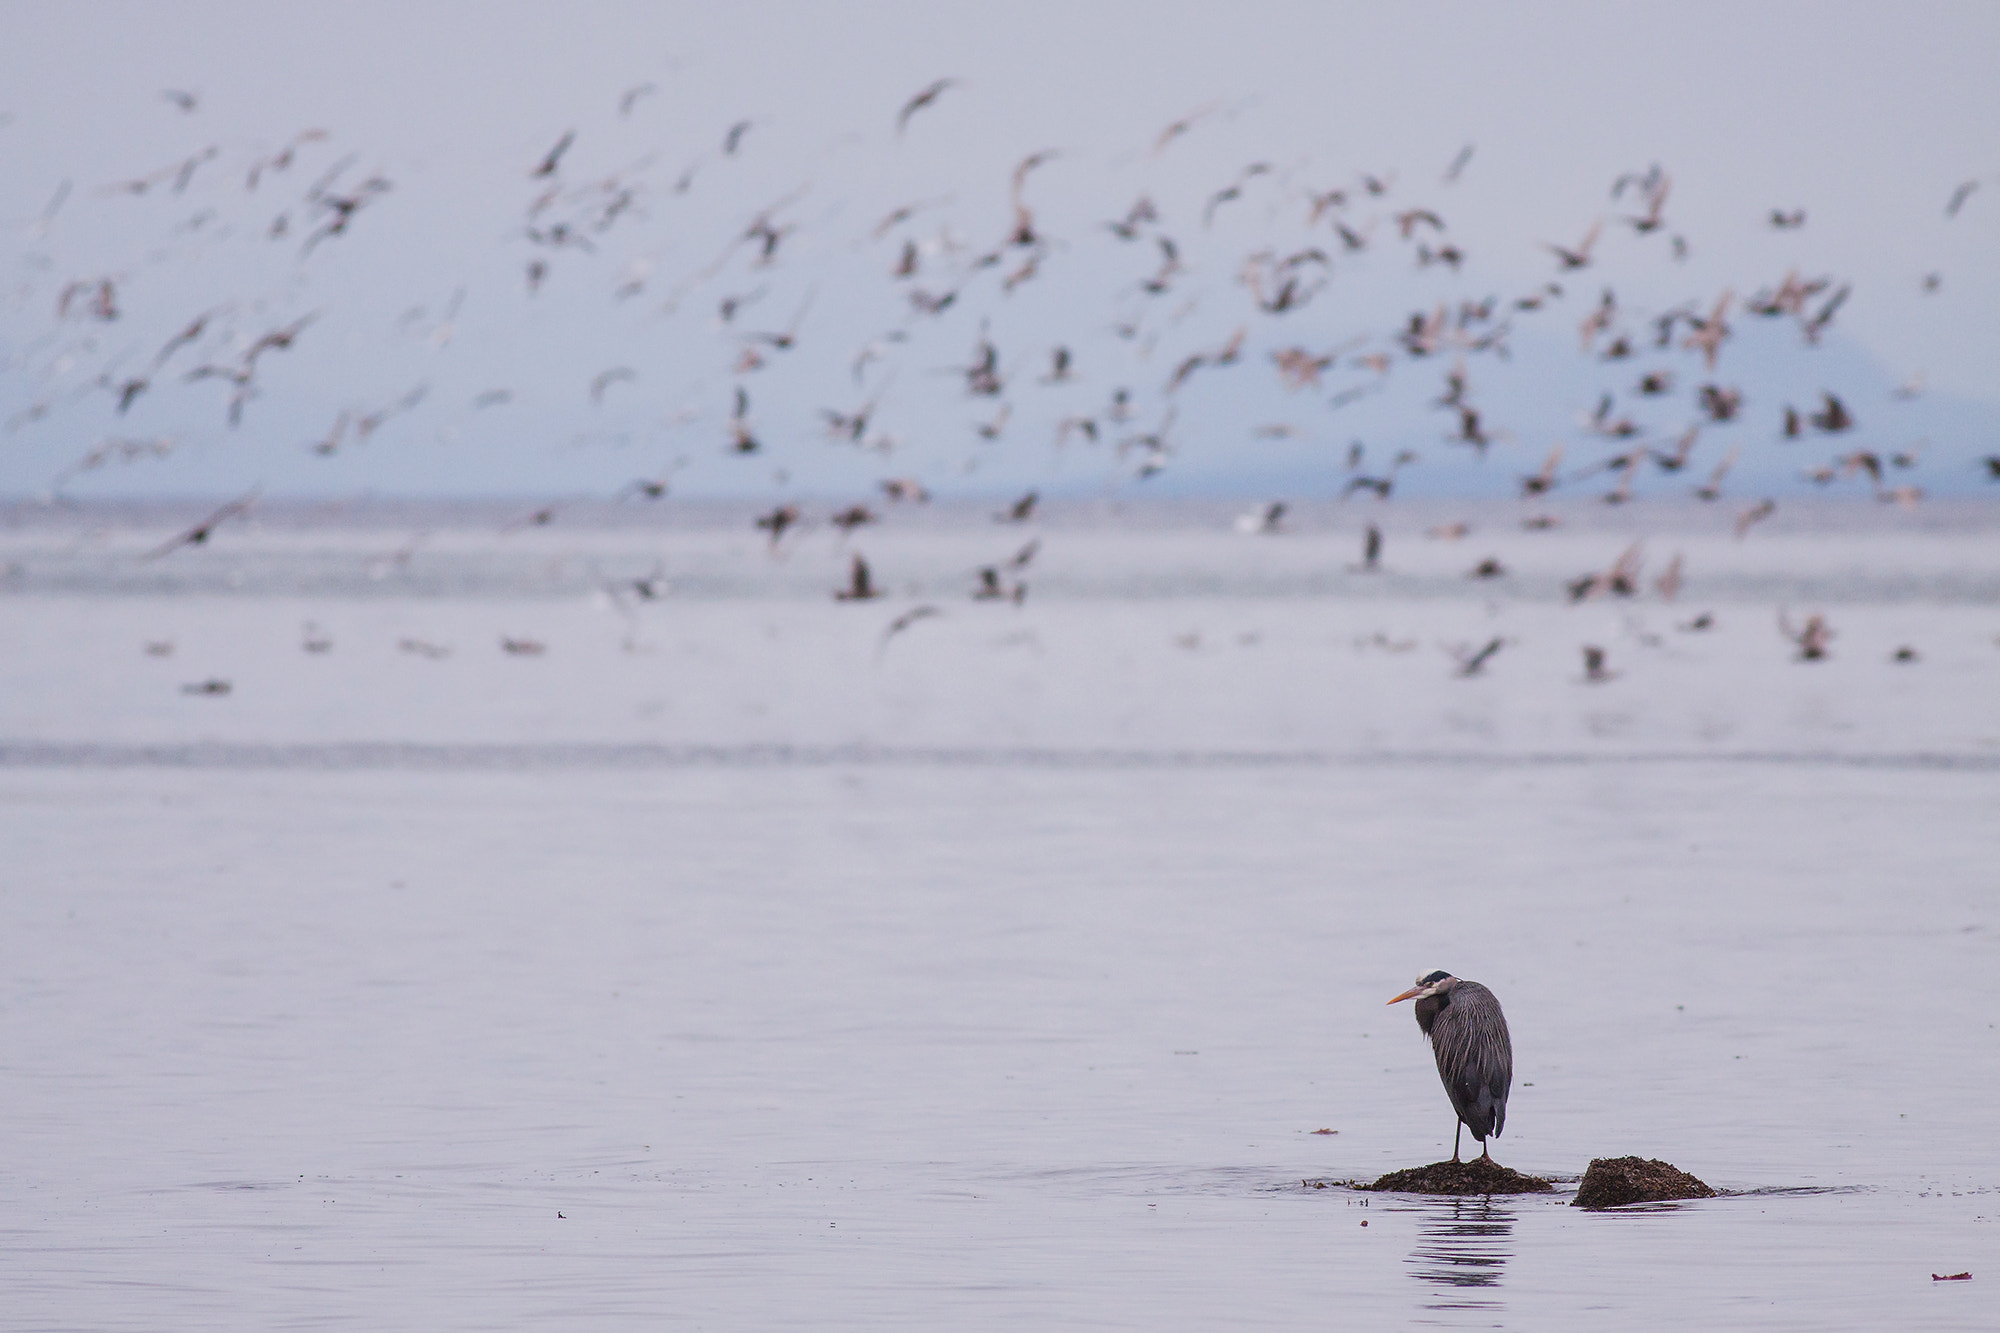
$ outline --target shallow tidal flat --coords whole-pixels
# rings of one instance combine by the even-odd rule
[[[1029,525],[999,524],[985,511],[903,508],[848,535],[816,516],[774,545],[740,511],[698,510],[639,527],[631,517],[523,531],[484,511],[422,510],[367,524],[271,518],[201,548],[147,560],[173,515],[119,514],[85,523],[31,515],[0,531],[0,640],[10,686],[0,698],[0,744],[348,743],[992,751],[1243,756],[1826,756],[2000,763],[2000,714],[1989,705],[2000,660],[2000,537],[1981,510],[1824,509],[1737,541],[1724,515],[1692,509],[1681,527],[1583,509],[1554,531],[1523,532],[1515,506],[1478,508],[1464,537],[1440,538],[1455,510],[1328,508],[1297,513],[1275,537],[1234,532],[1229,508],[1068,513]],[[1632,594],[1572,599],[1575,583],[1631,554]],[[869,563],[879,599],[836,603],[858,553]],[[1795,637],[1815,614],[1832,632],[1824,659],[1803,663]],[[1379,570],[1361,569],[1359,529],[1374,521],[1388,533]],[[974,601],[982,567],[1024,598]],[[1586,671],[1584,648],[1603,651],[1596,679]]]
[[[1833,655],[1804,664],[1774,625],[1781,599],[1707,597],[1692,540],[1681,597],[1567,601],[1470,584],[1451,596],[1060,593],[1065,533],[1041,531],[1048,568],[1020,606],[970,602],[971,570],[1038,534],[857,541],[886,576],[904,558],[932,584],[856,607],[830,600],[848,554],[822,532],[777,565],[824,590],[622,601],[605,591],[19,590],[0,598],[9,687],[0,703],[0,1052],[8,1293],[0,1327],[426,1326],[935,1327],[939,1325],[1986,1328],[2000,1268],[2000,1029],[1994,605],[1970,594],[1785,603],[1835,623]],[[1500,1162],[1559,1182],[1547,1197],[1431,1199],[1324,1188],[1447,1156],[1452,1116],[1411,1014],[1382,1002],[1435,966],[1487,983],[1507,1006],[1516,1071]],[[1665,1158],[1721,1190],[1719,1198],[1593,1214],[1567,1206],[1593,1157]],[[1255,538],[1222,531],[1189,543],[1192,560],[1351,560],[1350,533]],[[1982,569],[1992,543],[1949,535],[1906,556],[1906,570]],[[1477,548],[1409,535],[1389,562],[1436,558],[1438,586]],[[1549,570],[1614,560],[1630,539],[1582,536]],[[1440,643],[1510,641],[1471,679]],[[630,553],[673,583],[677,547],[650,537]],[[1584,682],[1578,643],[1606,645],[1615,680]],[[888,622],[927,600],[944,611],[881,643]],[[302,650],[308,619],[332,647]]]

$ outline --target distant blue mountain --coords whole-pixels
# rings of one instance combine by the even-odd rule
[[[1630,356],[1611,360],[1582,353],[1579,339],[1563,340],[1546,324],[1512,334],[1506,360],[1485,352],[1460,360],[1449,354],[1398,363],[1380,385],[1336,410],[1326,405],[1333,393],[1367,386],[1370,374],[1342,371],[1324,393],[1277,398],[1260,382],[1185,408],[1177,425],[1182,441],[1172,464],[1143,485],[1174,495],[1337,495],[1354,476],[1381,477],[1404,450],[1419,458],[1395,470],[1396,495],[1488,497],[1514,495],[1560,442],[1559,491],[1614,491],[1623,472],[1602,466],[1642,445],[1670,455],[1689,427],[1700,429],[1681,469],[1670,473],[1648,459],[1631,485],[1635,495],[1690,493],[1733,451],[1738,455],[1724,482],[1730,494],[1866,494],[1873,482],[1855,467],[1823,485],[1807,475],[1861,449],[1882,459],[1884,488],[1912,484],[1933,495],[2000,495],[1981,459],[2000,454],[2000,404],[1904,385],[1861,346],[1837,335],[1808,347],[1793,323],[1737,316],[1713,371],[1696,352],[1641,343]],[[1485,449],[1463,442],[1460,412],[1438,402],[1448,395],[1447,375],[1461,365]],[[1707,385],[1741,396],[1732,419],[1718,422],[1700,404]],[[1813,426],[1827,392],[1836,396],[1853,424],[1834,433]],[[1607,423],[1631,422],[1637,433],[1614,439],[1589,423],[1608,393]],[[1656,371],[1671,377],[1666,393],[1639,393],[1640,381]],[[1783,434],[1787,406],[1799,414],[1802,432],[1793,439]],[[1362,445],[1361,466],[1349,471],[1350,450]]]

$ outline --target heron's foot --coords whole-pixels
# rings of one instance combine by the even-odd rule
[[[1491,1163],[1493,1160],[1490,1155],[1490,1150],[1483,1145],[1480,1161]]]

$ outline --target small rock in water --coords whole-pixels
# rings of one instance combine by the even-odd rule
[[[1444,1161],[1390,1173],[1360,1188],[1375,1191],[1439,1195],[1478,1195],[1552,1192],[1553,1184],[1548,1180],[1523,1174],[1486,1159],[1475,1159],[1467,1162]]]
[[[1627,1156],[1621,1158],[1592,1160],[1572,1205],[1594,1210],[1606,1209],[1634,1203],[1714,1197],[1716,1192],[1702,1181],[1664,1161]]]

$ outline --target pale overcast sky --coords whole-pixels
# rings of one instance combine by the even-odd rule
[[[1773,484],[1846,449],[1926,446],[1932,490],[1970,489],[2000,403],[2000,5],[1377,5],[1024,3],[1009,5],[9,4],[0,56],[0,414],[0,492],[275,489],[609,493],[625,480],[670,473],[677,491],[856,490],[903,472],[943,489],[1130,485],[1151,459],[1164,486],[1239,476],[1339,480],[1350,443],[1423,453],[1412,488],[1505,492],[1559,440],[1580,459],[1614,451],[1578,423],[1603,390],[1662,442],[1701,417],[1692,392],[1710,380],[1744,392],[1741,417],[1709,428]],[[1432,404],[1457,353],[1397,361],[1381,391],[1349,358],[1386,348],[1410,312],[1496,296],[1513,357],[1466,353],[1469,392],[1494,440],[1483,462]],[[1655,362],[1582,356],[1577,326],[1609,285],[1635,339],[1673,305],[1735,296],[1716,370],[1677,344],[1656,354],[1677,388],[1653,402],[1630,388]],[[1747,316],[1741,302],[1794,270],[1853,288],[1819,348],[1807,349],[1796,320]],[[1296,310],[1260,312],[1244,261],[1311,250]],[[1854,433],[1776,444],[1782,406],[1817,407],[1821,388],[1853,400]],[[1617,220],[1642,208],[1612,181],[1658,162],[1672,180],[1659,231],[1643,235]],[[1288,392],[1270,358],[1287,345],[1338,355],[1317,387]],[[240,371],[259,336],[312,316],[289,346],[261,352],[234,428],[226,371]],[[1023,189],[1041,246],[1007,246],[1015,164],[1046,149]],[[339,164],[323,194],[348,198],[380,179],[343,231],[306,246],[335,216],[306,193]],[[1249,331],[1238,363],[1168,384],[1188,356],[1221,351],[1239,326]],[[553,185],[536,227],[567,221],[588,248],[531,241],[529,209]],[[861,444],[834,439],[820,413],[875,407]],[[1590,268],[1562,274],[1545,242],[1573,246],[1602,224]],[[1000,394],[966,392],[983,338],[997,345]],[[1104,229],[1144,195],[1160,214],[1129,244]],[[781,237],[767,265],[742,235],[765,210]],[[1172,239],[1183,265],[1156,295],[1141,287],[1163,262],[1156,236]],[[1433,209],[1447,229],[1398,237],[1397,213]],[[955,80],[897,132],[898,108],[940,78]],[[1463,253],[1460,269],[1414,262],[1425,238]],[[1550,278],[1567,290],[1537,311],[1508,312]],[[914,311],[911,289],[961,298],[935,316]],[[576,137],[547,179],[529,173],[568,131]],[[310,129],[288,168],[248,172]],[[1096,421],[1100,440],[1057,436],[1065,417]],[[161,358],[170,337],[207,311],[201,335]],[[1349,254],[1330,228],[1339,216],[1370,246]],[[891,275],[906,239],[920,249],[915,277]],[[1349,199],[1312,219],[1312,197],[1338,188]],[[1072,350],[1073,379],[1050,373],[1056,345]],[[905,204],[919,211],[876,239],[877,224]],[[1919,375],[1924,393],[1895,401],[1887,390]],[[1804,226],[1774,229],[1768,215],[1796,208]],[[91,309],[105,280],[118,317]],[[797,332],[788,348],[749,336]]]

